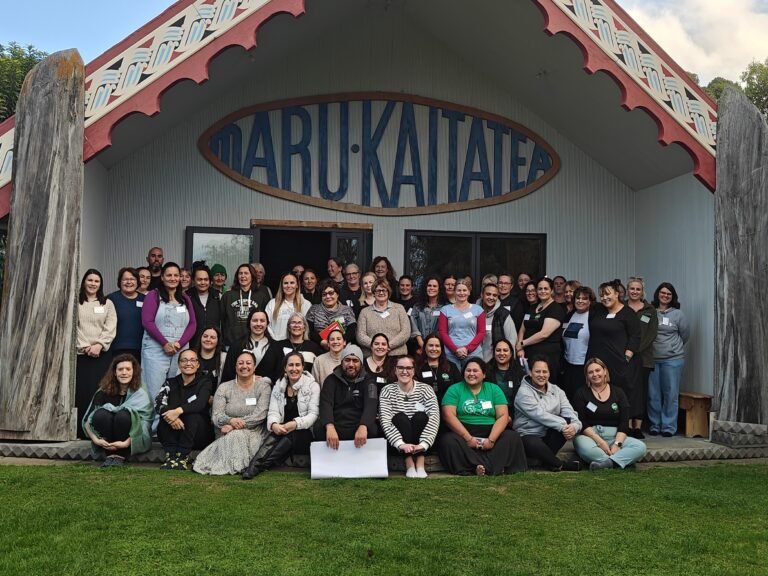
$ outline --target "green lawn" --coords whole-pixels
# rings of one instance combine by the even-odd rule
[[[91,464],[49,467],[0,466],[0,573],[17,575],[100,574],[319,574],[492,574],[647,575],[768,574],[768,465],[732,465],[724,464],[695,468],[655,468],[629,472],[558,474],[531,473],[501,478],[454,478],[310,481],[305,473],[271,472],[246,483],[235,477],[215,478],[136,467],[100,470]]]

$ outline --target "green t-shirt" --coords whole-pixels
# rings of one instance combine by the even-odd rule
[[[477,425],[493,425],[496,420],[495,406],[509,404],[502,390],[495,384],[485,381],[476,397],[463,381],[450,386],[443,397],[442,405],[456,406],[458,419],[463,423]]]

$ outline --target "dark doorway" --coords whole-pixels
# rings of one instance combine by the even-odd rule
[[[266,280],[275,295],[280,277],[298,264],[316,271],[319,280],[327,276],[326,267],[330,253],[331,231],[266,229],[260,231],[259,251],[256,259],[263,264],[267,272]]]

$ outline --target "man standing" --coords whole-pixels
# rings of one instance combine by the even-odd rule
[[[520,295],[524,295],[525,291],[525,285],[531,281],[531,276],[525,272],[521,272],[517,278],[517,285],[518,291]]]
[[[340,301],[354,310],[356,318],[358,316],[361,308],[359,300],[362,293],[362,288],[360,282],[360,271],[358,265],[351,263],[345,267],[344,272],[345,284],[341,287],[340,296]]]
[[[511,344],[513,351],[516,341],[516,326],[509,312],[503,307],[499,301],[499,288],[493,284],[489,284],[483,287],[482,296],[482,307],[485,313],[486,319],[486,330],[484,339],[482,345],[483,359],[487,362],[493,358],[493,348],[496,342],[502,339],[507,339]]]
[[[162,248],[158,247],[152,247],[149,251],[146,259],[151,276],[149,287],[150,290],[160,287],[161,283],[161,270],[164,263],[164,256]]]
[[[501,306],[510,313],[516,327],[519,327],[522,323],[525,311],[522,298],[519,296],[523,293],[513,289],[513,278],[511,274],[505,272],[498,275],[498,288],[499,294],[498,298]]]
[[[344,278],[342,272],[342,263],[340,259],[336,257],[330,257],[327,262],[327,267],[328,277],[336,282],[341,287],[344,282]]]
[[[378,394],[375,381],[368,379],[363,363],[363,354],[358,346],[350,344],[345,347],[341,355],[341,364],[325,380],[322,386],[320,399],[319,416],[315,429],[315,438],[326,441],[329,448],[338,449],[340,440],[354,440],[355,446],[359,448],[365,445],[369,438],[378,437],[378,427],[376,423],[376,417],[378,409]]]
[[[567,280],[564,276],[558,275],[553,278],[554,289],[554,293],[553,297],[555,301],[560,304],[565,304],[565,287]]]

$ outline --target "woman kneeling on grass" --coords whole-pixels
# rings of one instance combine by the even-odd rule
[[[122,466],[128,456],[147,452],[151,446],[150,427],[153,415],[152,406],[146,387],[142,384],[140,368],[135,358],[129,354],[120,354],[113,360],[107,374],[103,377],[83,419],[82,426],[92,443],[92,448],[95,457],[107,456],[101,467]]]
[[[292,454],[308,454],[313,437],[311,429],[319,414],[320,387],[311,375],[304,370],[304,356],[299,352],[290,352],[285,358],[283,364],[283,376],[272,389],[267,420],[267,428],[271,433],[242,474],[242,480],[250,480],[262,472],[281,464]]]
[[[395,367],[397,382],[384,386],[379,396],[380,423],[383,431],[390,445],[404,457],[407,478],[427,478],[424,464],[424,453],[434,445],[440,423],[439,406],[435,393],[430,385],[414,380],[415,361],[409,355],[398,358]]]
[[[642,458],[646,452],[646,445],[641,441],[629,436],[628,418],[630,404],[623,390],[610,384],[610,375],[606,365],[601,359],[591,358],[585,363],[585,370],[588,387],[578,389],[574,399],[574,406],[584,427],[581,434],[574,439],[574,446],[578,455],[589,464],[590,470],[608,469],[616,467],[624,468],[633,464]]]
[[[441,462],[450,473],[461,475],[494,475],[521,472],[527,469],[523,445],[517,433],[507,429],[509,421],[508,405],[504,392],[495,384],[485,382],[486,364],[481,358],[470,358],[464,368],[464,380],[451,386],[446,392],[442,402],[442,416],[448,430],[441,439],[438,447]]]

